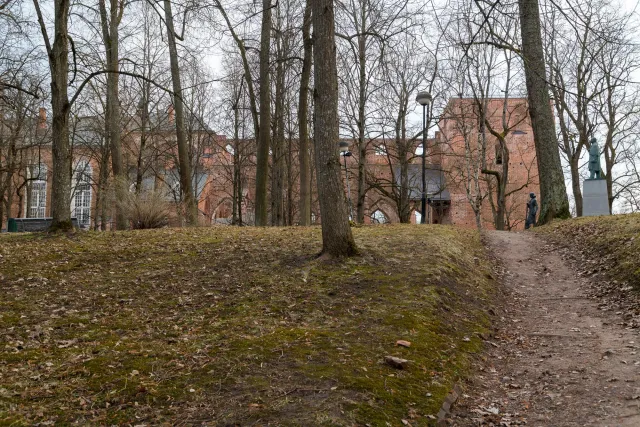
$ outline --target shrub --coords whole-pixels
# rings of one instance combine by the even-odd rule
[[[169,204],[161,192],[154,191],[138,194],[134,192],[128,193],[124,201],[125,213],[131,223],[132,229],[145,229],[162,228],[168,224],[168,218],[170,211]]]

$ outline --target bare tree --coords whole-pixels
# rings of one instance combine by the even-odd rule
[[[257,226],[266,226],[268,217],[268,209],[267,197],[269,170],[270,129],[271,121],[270,78],[270,54],[272,21],[271,0],[263,0],[260,52],[260,126],[258,138],[256,178],[255,222]]]
[[[307,0],[304,13],[302,30],[303,48],[303,60],[300,81],[300,89],[298,107],[299,147],[300,181],[300,203],[299,207],[300,215],[300,225],[306,226],[311,224],[311,174],[309,150],[308,113],[309,88],[311,73],[313,46],[313,42],[311,38],[311,0]]]
[[[315,108],[314,135],[315,159],[318,177],[317,182],[322,221],[323,255],[330,257],[351,256],[358,253],[349,224],[347,208],[344,190],[340,176],[340,164],[336,144],[339,135],[338,120],[338,91],[334,7],[334,0],[314,0],[312,4],[312,10],[314,34],[314,72],[315,88],[314,92]]]
[[[125,3],[120,0],[109,0],[109,12],[107,9],[105,0],[99,0],[100,17],[103,41],[106,53],[106,68],[109,72],[107,78],[106,115],[105,119],[107,132],[109,140],[112,163],[112,170],[115,178],[116,198],[116,229],[128,229],[128,222],[123,210],[122,202],[126,191],[126,172],[123,168],[122,161],[121,135],[120,128],[121,124],[120,117],[120,102],[118,93],[119,73],[119,28],[124,10]]]
[[[189,155],[188,143],[185,128],[183,96],[177,48],[176,43],[176,38],[182,39],[182,36],[178,36],[175,31],[172,9],[170,0],[164,0],[165,22],[167,30],[167,37],[169,48],[169,54],[173,87],[173,101],[175,112],[175,122],[179,164],[180,186],[185,206],[185,216],[188,225],[196,226],[198,221],[198,212],[192,184],[192,170],[191,159]],[[187,10],[185,10],[183,19],[186,19]]]
[[[347,121],[346,125],[357,144],[356,158],[358,162],[356,209],[355,221],[361,224],[364,220],[367,185],[366,180],[366,155],[369,143],[372,139],[368,123],[371,119],[370,99],[380,87],[377,80],[383,53],[390,38],[407,30],[412,27],[415,16],[420,14],[420,10],[409,10],[409,0],[358,0],[354,1],[338,1],[337,5],[340,15],[338,35],[344,46],[340,51],[341,71],[345,96],[341,100]]]
[[[47,31],[39,0],[32,0],[36,11],[40,28],[48,57],[51,76],[52,133],[53,174],[51,199],[52,203],[52,220],[51,231],[72,229],[70,206],[71,200],[71,149],[69,139],[69,116],[71,104],[68,97],[69,45],[68,23],[70,4],[69,0],[54,0],[54,39],[52,45]]]
[[[539,223],[544,224],[555,218],[566,218],[570,216],[569,206],[555,131],[553,113],[551,109],[544,54],[541,33],[541,24],[538,0],[518,0],[520,20],[522,51],[529,103],[529,108],[535,141],[540,183],[541,197],[541,207],[539,217]]]

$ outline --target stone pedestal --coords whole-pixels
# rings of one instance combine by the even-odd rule
[[[608,196],[606,184],[606,180],[602,179],[588,179],[583,182],[583,216],[590,216],[609,215]]]

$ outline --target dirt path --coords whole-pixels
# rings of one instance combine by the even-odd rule
[[[563,259],[560,252],[532,233],[489,232],[486,237],[489,247],[500,263],[508,294],[505,309],[496,313],[500,320],[495,336],[488,339],[489,351],[471,384],[467,384],[454,412],[451,423],[460,426],[480,425],[577,426],[640,426],[640,337],[635,330],[623,328],[621,315],[598,309],[598,302],[586,297],[584,289],[586,279],[579,277]]]

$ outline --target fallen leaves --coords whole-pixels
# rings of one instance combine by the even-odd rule
[[[0,424],[150,425],[201,422],[198,414],[206,414],[212,424],[245,424],[259,412],[260,418],[276,424],[294,414],[301,425],[315,425],[317,412],[337,414],[336,422],[385,425],[370,414],[389,413],[394,425],[404,421],[421,426],[436,413],[451,382],[465,372],[470,355],[479,349],[471,342],[463,352],[454,345],[484,322],[483,299],[493,290],[485,275],[475,274],[486,267],[477,232],[444,228],[387,227],[364,227],[354,230],[363,256],[333,264],[319,263],[313,259],[320,247],[319,227],[283,229],[228,228],[151,230],[122,233],[79,233],[70,237],[37,235],[1,236],[0,325],[0,396],[11,403],[9,413],[0,408]],[[405,369],[409,360],[399,357],[401,369],[390,375],[388,365],[379,362],[381,351],[411,354],[411,369]],[[417,259],[405,249],[418,238],[435,256]],[[456,269],[441,266],[438,259],[447,259]],[[435,319],[446,322],[447,328],[438,327]]]

